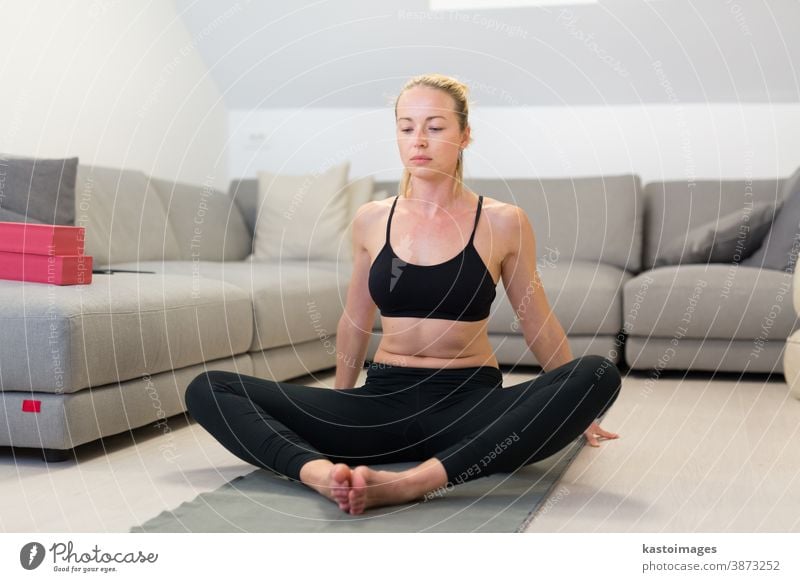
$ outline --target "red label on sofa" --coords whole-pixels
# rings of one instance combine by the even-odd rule
[[[24,412],[41,413],[41,401],[37,400],[23,400],[22,405],[22,411]]]

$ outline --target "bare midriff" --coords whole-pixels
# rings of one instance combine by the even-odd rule
[[[475,367],[484,366],[499,367],[488,337],[488,319],[472,322],[436,319],[424,319],[413,317],[381,317],[382,337],[372,362],[394,366],[434,368],[438,369]]]

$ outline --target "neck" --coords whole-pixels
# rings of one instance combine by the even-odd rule
[[[412,175],[405,198],[422,202],[420,211],[429,216],[435,216],[443,210],[447,211],[457,205],[464,195],[464,187],[460,184],[456,184],[455,177],[447,177],[437,182],[415,179]]]

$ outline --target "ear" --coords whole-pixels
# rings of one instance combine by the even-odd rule
[[[471,140],[470,135],[470,133],[471,129],[469,125],[467,125],[464,131],[463,136],[460,147],[464,149],[468,146]]]

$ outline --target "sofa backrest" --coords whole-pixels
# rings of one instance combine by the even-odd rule
[[[641,185],[639,177],[634,175],[537,179],[531,178],[493,179],[479,178],[465,179],[466,185],[475,192],[522,208],[530,219],[535,234],[538,260],[566,264],[572,260],[595,261],[613,265],[637,273],[641,267],[642,229],[641,210]],[[375,190],[385,189],[392,197],[398,192],[398,181],[375,182]]]
[[[131,261],[161,259],[170,260],[179,259],[179,247],[160,197],[148,178],[142,171],[79,165],[77,174],[75,200],[75,225],[86,227],[85,254],[93,256],[93,263],[98,266]]]
[[[234,200],[242,215],[251,238],[254,236],[256,219],[258,211],[259,197],[258,182],[257,178],[244,178],[232,180],[229,187],[229,197]]]
[[[224,193],[201,186],[196,186],[150,178],[138,170],[79,165],[75,193],[76,225],[86,227],[86,254],[91,255],[96,266],[118,264],[126,262],[156,260],[241,260],[250,253],[251,238],[238,208]]]
[[[251,252],[252,238],[241,212],[229,195],[212,187],[181,183],[157,178],[153,178],[152,183],[159,195],[167,214],[178,245],[179,258],[183,260],[236,261],[246,258]]]
[[[763,180],[725,180],[665,181],[647,183],[644,189],[644,222],[643,269],[651,269],[673,240],[684,239],[691,229],[723,217],[738,210],[744,210],[750,203],[765,202],[776,202],[782,198],[781,191],[784,179],[767,179]]]

